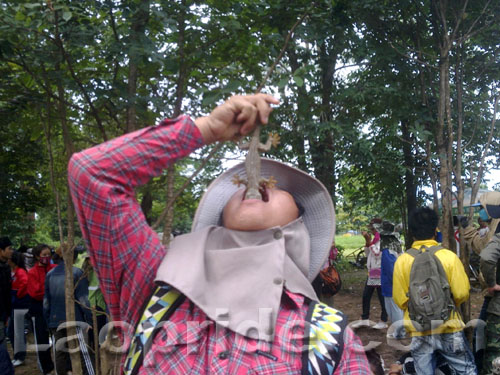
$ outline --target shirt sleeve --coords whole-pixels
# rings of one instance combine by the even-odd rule
[[[23,270],[21,271],[17,270],[19,271],[16,274],[16,281],[18,285],[18,288],[16,296],[20,299],[26,296],[27,294],[28,283],[28,279],[27,272]]]
[[[458,306],[465,302],[469,297],[470,283],[462,262],[458,256],[454,253],[449,250],[441,250],[440,252],[445,254],[449,261],[443,260],[440,261],[445,267],[446,274],[447,274],[451,292],[455,303]]]
[[[2,310],[0,310],[0,322],[7,322],[8,317],[10,316],[11,304],[12,299],[11,296],[11,289],[12,283],[10,275],[10,269],[7,265],[5,268],[0,267],[0,303],[2,303]]]
[[[185,115],[173,120],[162,121],[158,126],[150,127],[131,133],[73,155],[68,166],[69,185],[80,226],[103,292],[107,305],[114,320],[120,320],[134,324],[139,318],[144,303],[152,291],[156,271],[165,254],[165,250],[158,236],[147,223],[134,194],[134,188],[144,184],[151,178],[159,175],[164,169],[177,160],[187,155],[204,143],[201,134],[190,118]]]
[[[374,236],[370,244],[371,245],[373,245],[380,241],[380,236],[379,232],[375,232]]]
[[[394,265],[393,280],[393,299],[396,304],[404,311],[406,310],[408,301],[409,280],[410,267],[407,258],[412,256],[407,254],[403,254],[398,257]]]
[[[474,251],[479,254],[486,245],[488,241],[487,237],[481,237],[479,234],[478,230],[471,225],[469,225],[469,226],[463,229],[463,233],[464,239],[470,243]]]
[[[51,276],[49,273],[46,277],[45,281],[43,301],[43,314],[46,322],[48,323],[50,320],[50,304],[51,306],[50,297],[50,282]]]
[[[380,241],[378,241],[369,246],[369,251],[375,255],[376,256],[380,255],[380,250],[381,252],[380,245]]]
[[[337,368],[334,373],[336,375],[370,375],[372,374],[370,366],[368,361],[361,341],[358,336],[355,335],[351,328],[346,327],[344,334],[344,346],[341,359]]]
[[[497,283],[497,270],[497,263],[500,259],[500,238],[494,237],[483,250],[481,253],[481,257],[480,268],[483,275],[486,283],[488,287],[494,287]]]

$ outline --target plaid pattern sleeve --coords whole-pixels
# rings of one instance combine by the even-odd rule
[[[134,188],[146,183],[149,179],[160,174],[168,165],[185,156],[204,144],[200,132],[189,117],[181,116],[174,120],[164,120],[159,125],[142,129],[115,139],[73,155],[69,163],[68,172],[69,185],[80,226],[99,279],[106,302],[114,320],[121,320],[133,325],[139,319],[144,303],[152,293],[156,271],[165,253],[165,249],[155,232],[148,226],[139,204],[135,198]]]
[[[365,351],[362,343],[358,336],[356,336],[350,327],[346,327],[344,334],[344,347],[342,356],[334,375],[341,375],[345,374],[354,375],[371,375],[372,373],[369,363],[365,354]]]

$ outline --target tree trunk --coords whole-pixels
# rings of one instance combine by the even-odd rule
[[[335,142],[333,130],[327,128],[321,134],[310,137],[311,157],[314,169],[315,176],[323,183],[333,199],[336,204],[336,182],[335,169],[336,163],[335,156]],[[333,76],[337,59],[337,51],[333,48],[327,49],[327,44],[323,43],[320,47],[319,65],[321,70],[321,105],[320,120],[326,127],[333,120],[333,116],[331,98],[333,91]]]
[[[51,131],[52,126],[51,101],[49,95],[47,95],[47,103],[46,107],[47,115],[47,119],[44,123],[44,131],[46,140],[47,148],[49,159],[49,164],[50,182],[51,186],[54,196],[56,204],[57,220],[58,224],[59,240],[61,244],[64,242],[64,237],[62,221],[61,208],[61,204],[60,195],[56,185],[54,170],[54,162],[52,146]]]
[[[486,143],[482,152],[477,174],[476,181],[472,184],[473,180],[472,169],[471,172],[471,183],[472,187],[471,196],[471,205],[475,200],[476,196],[479,190],[480,185],[483,175],[485,160],[489,152],[489,150],[495,130],[498,105],[500,95],[497,91],[494,96],[493,113],[490,128],[490,132]],[[469,219],[473,218],[472,217],[472,210],[470,210]]]
[[[96,308],[92,308],[92,324],[93,328],[92,330],[94,346],[95,364],[95,371],[96,375],[101,375],[100,357],[99,344],[99,333],[97,329],[98,325],[97,318],[97,313]]]
[[[428,175],[430,180],[433,193],[432,197],[433,199],[433,208],[436,213],[440,212],[439,211],[439,203],[438,194],[437,181],[437,177],[433,170],[432,153],[431,149],[430,140],[426,140],[426,164]]]
[[[462,47],[461,45],[456,56],[455,71],[455,84],[457,96],[456,106],[457,114],[457,130],[456,153],[456,157],[454,173],[455,177],[455,184],[457,187],[457,210],[459,215],[464,215],[464,182],[462,178],[462,143],[463,121],[463,76],[461,52],[462,52]],[[463,230],[459,223],[459,238],[460,258],[464,266],[465,271],[468,277],[470,276],[470,245],[464,241]],[[470,298],[468,302],[463,304],[462,311],[464,321],[469,321],[471,316],[470,307]],[[469,340],[473,337],[471,336]]]
[[[75,231],[74,222],[75,218],[74,209],[70,193],[68,188],[67,199],[67,214],[68,230],[66,243],[61,243],[62,252],[65,266],[65,300],[66,322],[75,322],[74,282],[73,277],[74,232]],[[58,79],[57,86],[59,101],[59,116],[61,121],[62,131],[66,155],[68,163],[74,151],[74,147],[67,122],[66,106],[64,98],[64,89],[61,81]],[[72,373],[75,375],[81,375],[82,371],[79,348],[78,341],[74,339],[76,337],[76,327],[70,323],[67,328],[68,342],[72,367]]]
[[[130,38],[129,59],[129,67],[127,93],[128,97],[127,98],[126,131],[131,132],[137,130],[136,119],[136,104],[137,82],[139,69],[138,68],[138,62],[140,57],[137,53],[137,47],[140,43],[140,39],[145,35],[145,31],[149,18],[149,10],[150,4],[149,0],[143,0],[138,3],[139,8],[133,16],[132,21]]]
[[[186,25],[185,20],[186,16],[185,12],[186,6],[186,1],[182,0],[182,9],[179,13],[177,18],[179,57],[179,72],[176,84],[176,98],[173,116],[175,118],[181,114],[182,106],[182,101],[184,97],[185,88],[187,73],[187,65],[185,51],[185,29]],[[167,171],[167,184],[166,188],[167,202],[167,207],[170,207],[166,217],[163,229],[163,244],[167,245],[170,241],[174,216],[174,205],[172,201],[174,199],[175,181],[175,164],[172,164]]]
[[[174,217],[174,205],[172,204],[167,214],[164,225],[163,230],[163,237],[162,242],[164,245],[168,245],[170,241],[171,237],[173,223]],[[174,188],[176,172],[175,169],[175,163],[168,168],[167,173],[166,199],[167,202],[172,202],[174,194]]]
[[[294,133],[301,135],[306,134],[303,124],[312,120],[309,118],[299,117],[311,112],[308,110],[309,106],[309,96],[304,86],[297,88],[298,95],[297,98],[297,109],[296,114],[298,115],[292,123]],[[308,171],[306,154],[304,142],[304,136],[298,136],[292,138],[291,146],[294,151],[294,153],[297,157],[299,169],[306,171]],[[297,71],[300,67],[296,53],[296,47],[294,42],[287,50],[287,55],[288,57],[292,75]]]
[[[406,214],[408,214],[415,210],[417,206],[416,188],[414,171],[415,169],[415,161],[412,152],[412,140],[409,128],[409,124],[408,120],[402,120],[401,123],[402,137],[403,141],[402,144],[405,167],[405,190],[406,210]],[[406,232],[405,233],[405,247],[410,249],[412,242],[412,238],[405,225]]]
[[[100,370],[102,375],[120,375],[120,365],[123,354],[122,350],[118,350],[122,345],[114,328],[111,328],[107,334],[105,340],[101,346],[100,350],[101,360],[101,366]]]
[[[449,95],[449,70],[450,66],[449,61],[450,42],[448,33],[446,16],[448,4],[446,0],[433,0],[431,6],[434,11],[432,14],[435,27],[434,34],[436,38],[440,55],[439,62],[439,88],[438,113],[437,125],[435,130],[435,134],[439,164],[439,177],[441,197],[442,209],[441,223],[440,227],[443,238],[443,246],[451,250],[455,250],[455,245],[452,214],[452,178],[451,161],[452,155],[449,154],[450,146],[450,142],[452,142],[452,135],[446,125]]]

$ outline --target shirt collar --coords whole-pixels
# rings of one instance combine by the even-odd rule
[[[284,291],[283,296],[286,296],[291,308],[295,309],[299,309],[304,305],[305,301],[305,297],[299,294],[294,293],[285,288],[284,287]]]
[[[438,245],[438,242],[432,239],[427,239],[429,240],[422,240],[414,241],[412,245],[412,248],[419,249],[423,246],[429,247]]]

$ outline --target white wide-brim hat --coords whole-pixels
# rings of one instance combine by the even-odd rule
[[[310,235],[311,252],[308,278],[311,282],[318,274],[326,260],[335,236],[335,210],[330,194],[321,182],[300,170],[277,161],[261,158],[261,178],[267,178],[271,176],[277,181],[276,188],[287,191],[305,210],[302,216]],[[219,225],[223,209],[234,193],[240,189],[232,180],[235,175],[246,178],[244,162],[223,173],[212,182],[203,196],[196,211],[192,227],[193,232],[211,225]]]

